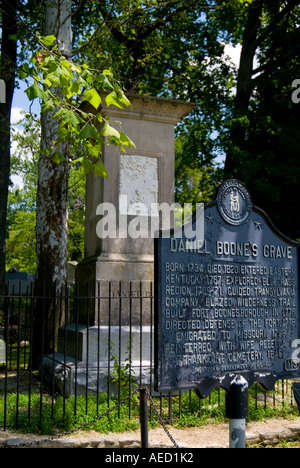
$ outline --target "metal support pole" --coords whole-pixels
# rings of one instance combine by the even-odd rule
[[[244,419],[230,419],[229,422],[229,430],[230,444],[230,448],[246,448],[246,420]]]
[[[140,391],[140,413],[141,435],[141,442],[142,448],[148,448],[148,409],[147,392],[145,388],[141,388]]]
[[[232,381],[230,387],[230,391],[226,395],[226,417],[229,418],[229,430],[230,448],[246,448],[246,419],[248,415],[248,382],[241,376],[236,375]]]

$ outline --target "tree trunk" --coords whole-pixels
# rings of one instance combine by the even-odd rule
[[[42,133],[41,138],[41,154],[39,159],[38,172],[37,205],[37,222],[36,226],[37,244],[37,270],[35,288],[35,293],[40,296],[53,297],[54,283],[56,288],[56,294],[60,294],[67,280],[68,252],[68,190],[69,168],[67,163],[56,164],[50,160],[49,152],[44,150],[51,148],[53,152],[58,150],[68,161],[68,145],[62,142],[59,147],[53,148],[53,141],[58,140],[58,121],[52,118],[56,111],[42,113],[41,120]],[[64,309],[59,305],[59,313],[54,313],[53,304],[55,299],[47,300],[47,304],[45,300],[37,301],[34,316],[33,363],[35,367],[40,363],[42,355],[54,350],[55,340],[57,333],[53,333],[53,328],[57,331],[58,327],[64,324]],[[60,52],[67,57],[71,56],[72,42],[71,15],[71,0],[46,0],[45,11],[45,24],[44,35],[54,35],[57,39]],[[60,94],[60,89],[54,89],[55,94]]]
[[[10,123],[11,109],[15,82],[17,51],[17,0],[11,0],[7,1],[1,0],[0,5],[2,13],[2,31],[1,50],[0,79],[5,83],[5,96],[4,103],[0,103],[0,195],[1,193],[0,202],[0,295],[5,292],[5,253],[7,208],[8,192],[10,169]]]
[[[254,60],[257,47],[257,37],[260,24],[263,4],[263,0],[256,0],[250,8],[247,23],[244,30],[241,56],[238,74],[237,91],[235,102],[234,119],[238,119],[233,124],[230,136],[230,147],[228,148],[224,171],[224,175],[225,179],[232,177],[238,177],[238,169],[241,162],[240,158],[245,141],[246,130],[245,125],[240,119],[248,115],[250,101],[253,83],[252,79]]]

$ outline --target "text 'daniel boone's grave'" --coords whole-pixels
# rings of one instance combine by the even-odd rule
[[[242,375],[250,384],[258,382],[270,390],[277,379],[293,378],[300,375],[299,290],[299,244],[278,232],[264,212],[252,204],[250,193],[243,184],[235,180],[229,180],[220,185],[217,200],[206,205],[202,215],[204,219],[204,240],[194,244],[184,236],[180,239],[176,237],[176,230],[161,231],[155,247],[156,291],[156,361],[157,386],[160,391],[196,388],[201,396],[206,397],[213,388],[219,386],[229,390],[232,374]]]

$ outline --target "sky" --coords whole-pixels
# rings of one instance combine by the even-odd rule
[[[32,111],[39,115],[40,107],[38,101],[36,100],[32,104],[29,100],[25,92],[27,85],[24,81],[19,81],[19,89],[15,88],[14,94],[11,115],[11,122],[14,131],[22,132],[22,126],[17,125],[20,120],[24,118],[22,111],[28,112],[31,106]],[[22,177],[13,175],[11,179],[15,187],[23,188],[23,182]],[[12,153],[16,144],[14,141],[12,144]]]
[[[21,110],[29,111],[31,103],[28,98],[24,90],[28,87],[24,81],[19,81],[19,85],[20,89],[15,89],[12,107],[12,114],[11,118],[12,124],[16,124],[22,117],[21,112]],[[37,101],[33,103],[32,107],[33,111],[38,113],[39,111],[39,105]]]

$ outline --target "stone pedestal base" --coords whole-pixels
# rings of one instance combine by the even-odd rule
[[[78,310],[78,323],[85,324],[89,326],[94,325],[135,325],[141,325],[140,309],[143,313],[142,318],[142,325],[150,325],[151,301],[150,297],[153,297],[152,283],[154,278],[154,264],[152,256],[141,256],[137,257],[132,255],[120,256],[121,255],[106,256],[102,255],[98,258],[90,258],[85,260],[77,267],[76,274],[76,280],[80,287],[79,294],[82,297],[90,296],[95,298],[94,301],[90,300],[87,307],[87,300],[80,300]]]
[[[153,281],[154,277],[154,259],[153,255],[132,255],[128,254],[124,255],[116,254],[111,254],[107,255],[103,254],[98,257],[93,257],[87,258],[77,266],[76,273],[76,279],[78,283],[84,282],[103,281],[111,281],[120,282],[132,280],[137,281]]]
[[[44,358],[44,374],[47,380],[52,383],[54,378],[56,389],[67,396],[76,394],[81,395],[103,393],[118,394],[118,382],[120,376],[129,383],[130,377],[132,389],[136,385],[149,385],[154,382],[153,367],[154,333],[151,327],[122,326],[118,327],[114,326],[110,327],[104,326],[87,328],[82,325],[77,327],[73,324],[59,330],[59,337],[58,352]],[[118,373],[121,367],[122,372]]]

